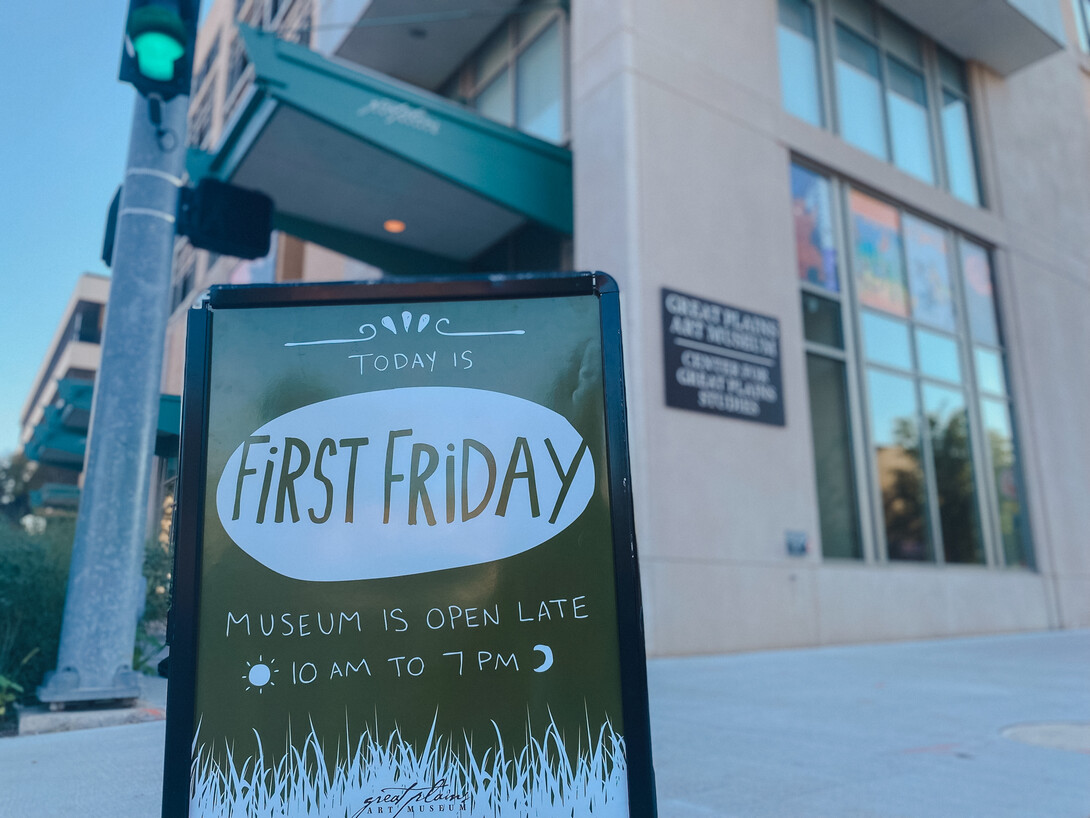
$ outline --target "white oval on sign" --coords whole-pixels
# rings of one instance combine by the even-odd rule
[[[301,407],[265,423],[236,448],[221,474],[216,493],[218,517],[230,538],[249,555],[277,573],[300,580],[337,581],[401,576],[484,563],[521,553],[547,541],[575,521],[587,505],[596,485],[593,462],[584,440],[565,418],[547,407],[504,393],[456,387],[416,387],[352,394]]]

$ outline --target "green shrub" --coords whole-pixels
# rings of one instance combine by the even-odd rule
[[[41,533],[30,533],[0,514],[0,677],[3,681],[1,697],[7,702],[31,696],[45,673],[51,669],[56,660],[74,531],[74,519],[67,517],[50,518]]]

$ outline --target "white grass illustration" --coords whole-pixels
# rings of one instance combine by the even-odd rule
[[[228,742],[218,761],[211,746],[200,742],[200,725],[194,741],[191,774],[190,815],[206,818],[363,818],[374,815],[414,818],[420,814],[483,818],[621,818],[628,815],[627,774],[623,739],[607,721],[583,748],[581,736],[574,754],[569,755],[564,738],[552,720],[538,739],[527,724],[525,747],[505,748],[496,724],[496,742],[478,760],[467,735],[461,748],[435,733],[435,723],[422,749],[403,739],[396,728],[384,740],[367,728],[342,759],[340,741],[331,764],[313,725],[300,747],[293,743],[289,732],[285,754],[277,758],[267,758],[259,736],[257,753],[238,762]]]

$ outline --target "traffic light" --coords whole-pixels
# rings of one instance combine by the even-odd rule
[[[181,188],[176,229],[179,235],[186,236],[193,246],[238,258],[254,259],[264,257],[269,251],[274,209],[272,199],[265,194],[207,178],[200,180],[196,188]]]
[[[133,84],[143,96],[156,95],[165,102],[178,95],[188,95],[190,91],[198,15],[199,0],[130,0],[126,23],[126,27],[119,79]]]

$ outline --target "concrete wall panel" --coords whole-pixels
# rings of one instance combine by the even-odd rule
[[[1049,627],[1048,605],[1043,578],[1031,572],[1015,570],[1001,571],[979,568],[891,565],[876,568],[829,564],[819,570],[818,586],[822,643],[864,642],[888,639],[916,639],[963,634],[995,633]]]
[[[1085,79],[1078,67],[1078,58],[1070,52],[1060,52],[1004,80],[984,70],[979,71],[985,137],[994,156],[995,182],[990,200],[1010,226],[1011,244],[1034,256],[1063,266],[1066,274],[1084,282],[1090,281],[1090,249],[1085,236],[1090,216],[1090,134],[1086,113]]]
[[[814,530],[812,474],[797,287],[793,275],[786,153],[768,139],[693,100],[643,79],[637,84],[640,192],[639,245],[643,300],[640,318],[647,355],[643,356],[648,455],[652,478],[661,488],[685,486],[664,503],[662,491],[654,492],[655,526],[643,548],[684,558],[762,560],[785,560],[784,530]],[[665,407],[660,292],[663,286],[777,318],[781,328],[781,361],[787,426],[777,427]]]
[[[700,561],[655,561],[644,564],[645,589],[655,613],[649,633],[649,649],[656,655],[680,655],[794,647],[817,643],[818,629],[814,573],[803,566],[725,565]]]

